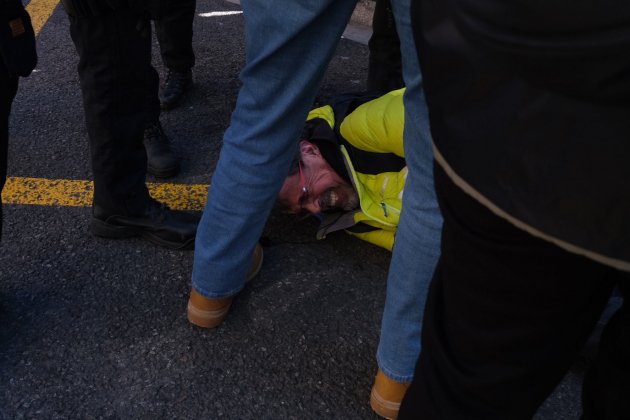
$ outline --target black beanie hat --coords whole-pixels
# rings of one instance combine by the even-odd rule
[[[343,156],[340,150],[340,142],[333,128],[331,128],[327,121],[321,118],[315,118],[306,122],[303,130],[301,139],[306,140],[316,145],[320,151],[323,157],[338,174],[347,181],[351,182],[344,161]]]

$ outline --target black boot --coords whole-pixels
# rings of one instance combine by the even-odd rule
[[[162,109],[167,110],[173,109],[179,102],[182,98],[185,92],[190,86],[192,83],[192,72],[190,69],[186,71],[181,72],[168,69],[166,77],[160,88],[159,95],[160,105]]]
[[[96,236],[111,238],[141,237],[151,242],[164,247],[174,249],[193,249],[197,227],[200,217],[189,213],[172,211],[166,205],[155,200],[150,200],[140,213],[132,215],[127,215],[110,213],[98,206],[93,206],[93,216],[91,226],[92,233]]]
[[[169,139],[164,132],[162,127],[159,121],[150,123],[145,129],[144,134],[144,144],[147,155],[147,172],[159,178],[164,178],[174,176],[178,173],[180,169],[179,160],[172,148]]]

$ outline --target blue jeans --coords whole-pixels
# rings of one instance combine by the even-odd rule
[[[326,68],[355,6],[356,0],[298,1],[287,2],[276,0],[243,0],[246,38],[246,65],[241,74],[242,85],[213,178],[205,210],[197,232],[192,287],[203,296],[216,298],[232,296],[243,288],[252,253],[290,165],[299,135]],[[434,267],[434,257],[438,251],[440,221],[427,223],[432,229],[418,229],[426,226],[415,213],[429,208],[437,210],[431,177],[431,155],[425,104],[406,103],[410,121],[414,121],[414,134],[423,123],[425,136],[410,134],[423,142],[410,140],[410,145],[426,144],[427,150],[406,150],[410,173],[406,184],[414,189],[405,193],[405,201],[414,207],[411,216],[400,218],[412,232],[403,236],[405,246],[395,246],[393,267],[400,275],[389,275],[397,285],[389,287],[383,326],[389,329],[379,345],[379,367],[395,380],[400,372],[413,374],[420,342],[419,325],[402,325],[401,322],[421,322],[425,292],[420,300],[409,300],[409,290],[425,289]],[[416,71],[415,88],[405,101],[424,99],[419,92],[421,83],[417,62],[414,71],[408,60],[416,55],[413,44],[405,44],[403,70],[411,74]],[[433,235],[435,225],[436,238],[431,241],[430,263],[417,264],[415,259],[426,259],[418,255],[417,246],[423,247],[426,231]],[[395,5],[395,10],[402,10],[408,20],[408,0],[406,8]],[[412,41],[410,28],[407,23],[408,34],[400,40]],[[419,264],[427,275],[417,276]],[[387,345],[383,345],[383,339],[391,340]],[[402,253],[412,255],[401,259]],[[410,137],[405,129],[405,138]]]
[[[278,192],[288,172],[301,130],[312,105],[327,66],[356,4],[356,0],[295,0],[288,2],[280,0],[241,0],[245,18],[246,64],[240,76],[242,85],[212,181],[205,210],[197,233],[192,279],[193,288],[206,297],[227,297],[235,294],[243,288],[254,247],[261,234]]]
[[[408,382],[412,380],[421,345],[421,330],[425,303],[429,285],[440,254],[440,245],[442,221],[433,183],[433,158],[427,105],[422,87],[422,78],[411,27],[410,0],[391,0],[401,46],[403,78],[407,87],[403,99],[405,107],[404,149],[406,162],[409,170],[404,192],[402,209],[388,276],[386,298],[377,357],[379,367],[388,378],[401,382]]]

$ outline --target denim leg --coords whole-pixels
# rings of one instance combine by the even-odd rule
[[[409,171],[404,192],[402,213],[400,218],[388,276],[386,298],[377,357],[379,367],[388,378],[401,382],[410,382],[413,377],[416,362],[420,353],[421,329],[427,292],[439,256],[442,220],[434,189],[431,140],[427,107],[422,86],[422,78],[416,53],[409,14],[410,0],[391,0],[400,39],[403,63],[403,76],[407,89],[403,98],[405,109],[404,150]]]
[[[233,295],[243,288],[255,244],[259,238],[282,183],[286,176],[303,125],[329,61],[356,4],[356,0],[296,0],[289,2],[278,0],[243,0],[246,43],[246,64],[240,76],[242,85],[212,181],[205,210],[197,234],[192,279],[193,288],[206,297],[224,297]]]

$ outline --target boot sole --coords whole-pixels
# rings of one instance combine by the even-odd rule
[[[385,399],[372,387],[370,398],[370,403],[371,407],[375,413],[384,418],[390,420],[396,419],[400,408],[400,403],[389,401]]]
[[[213,310],[203,310],[196,307],[189,302],[187,308],[187,318],[189,322],[199,327],[206,328],[215,328],[222,324],[231,306],[231,302],[221,308]]]
[[[95,236],[113,239],[119,239],[135,237],[140,237],[150,242],[163,247],[175,250],[184,250],[193,249],[194,247],[195,237],[191,238],[184,242],[175,242],[166,240],[157,236],[151,232],[136,228],[124,226],[120,226],[112,225],[98,219],[93,218],[90,227],[91,233]]]

